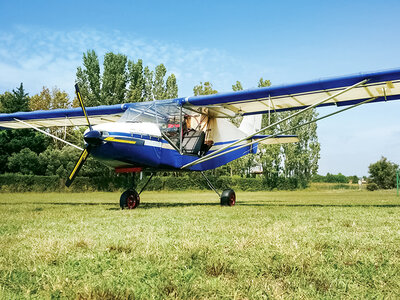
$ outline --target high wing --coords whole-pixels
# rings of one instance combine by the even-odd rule
[[[180,110],[178,108],[182,102],[183,97],[175,99],[171,99],[143,102],[129,103],[110,105],[105,105],[94,107],[87,107],[85,110],[90,120],[90,124],[94,125],[113,122],[120,120],[125,121],[122,117],[127,110],[132,114],[136,114],[143,121],[147,117],[149,120],[166,119]],[[42,110],[26,112],[20,112],[5,114],[0,114],[0,129],[15,129],[30,128],[49,127],[84,126],[88,125],[88,121],[81,107],[76,108],[60,109],[46,110]]]
[[[375,102],[396,100],[400,99],[400,69],[389,71],[361,74],[290,85],[264,88],[217,94],[138,103],[129,103],[87,108],[87,113],[93,125],[117,121],[127,109],[151,116],[164,117],[160,112],[164,110],[164,116],[170,116],[175,109],[182,105],[184,109],[192,110],[214,117],[233,117],[239,115],[249,115],[301,109],[312,106],[318,107],[335,105],[340,106],[353,105],[371,99],[368,103]],[[81,108],[72,108],[70,109],[58,109],[45,111],[21,112],[9,114],[0,114],[0,129],[15,129],[35,127],[56,127],[88,125]]]
[[[207,107],[210,115],[217,117],[232,117],[236,115],[247,115],[269,113],[282,111],[302,109],[313,105],[324,99],[329,99],[316,107],[335,105],[340,106],[353,105],[364,101],[368,99],[375,98],[370,102],[375,102],[396,100],[400,99],[400,69],[389,71],[361,74],[289,85],[261,88],[228,93],[199,96],[185,98],[184,103],[184,107]]]
[[[0,129],[13,129],[30,128],[29,124],[30,124],[36,127],[53,127],[78,126],[87,125],[87,120],[83,113],[81,108],[76,108],[47,110],[43,110],[28,112],[20,112],[9,114],[0,114]],[[94,125],[103,123],[114,122],[118,120],[127,108],[126,104],[119,104],[115,105],[92,107],[87,108],[87,113],[90,117],[90,122]]]

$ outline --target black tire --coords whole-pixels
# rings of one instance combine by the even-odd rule
[[[120,205],[121,209],[126,209],[124,208],[130,209],[134,209],[138,207],[140,203],[140,199],[139,195],[136,190],[128,190],[123,193],[122,194],[120,198]]]
[[[234,206],[236,203],[236,196],[234,190],[230,189],[226,189],[228,190],[224,190],[221,195],[220,202],[221,206]]]

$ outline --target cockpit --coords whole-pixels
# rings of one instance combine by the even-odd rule
[[[198,111],[192,109],[188,110],[179,106],[176,102],[157,104],[157,101],[136,103],[135,105],[128,108],[118,122],[135,123],[153,123],[157,125],[163,138],[176,150],[183,154],[202,156],[211,148],[213,142],[210,138],[210,132],[208,115],[202,111],[200,107]]]

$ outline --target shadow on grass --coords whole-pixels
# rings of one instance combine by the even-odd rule
[[[109,210],[120,210],[119,204],[117,202],[109,203],[82,202],[13,202],[11,203],[0,203],[0,205],[22,205],[20,204],[29,205],[44,205],[67,206],[116,206],[108,209]],[[220,203],[200,203],[196,202],[188,203],[171,203],[165,202],[157,203],[151,202],[153,203],[145,203],[141,202],[139,208],[142,209],[148,209],[164,207],[176,207],[199,206],[220,206]]]
[[[385,208],[396,207],[400,207],[400,204],[284,204],[262,203],[238,203],[238,205],[243,206],[265,207],[366,207],[364,208],[373,207],[380,207]]]
[[[196,202],[186,203],[165,203],[167,202],[156,203],[152,202],[154,203],[140,203],[139,209],[148,209],[166,207],[181,207],[200,206],[220,206],[220,204],[218,203],[200,203]]]
[[[7,202],[9,203],[0,202],[0,205],[19,205],[23,204],[30,205],[57,205],[68,206],[66,205],[75,206],[84,205],[93,206],[112,205],[113,205],[117,204],[115,202],[111,203],[97,203],[91,202],[87,203],[81,202]]]
[[[362,207],[389,208],[400,207],[400,204],[310,204],[270,203],[254,203],[238,202],[236,206],[257,207],[325,207]],[[115,206],[111,208],[108,208],[108,210],[120,210],[118,203],[114,202],[109,203],[83,202],[16,202],[8,203],[0,202],[0,205],[44,205],[67,206]],[[142,202],[139,207],[139,209],[149,209],[167,207],[179,207],[202,206],[220,206],[220,203],[216,202],[214,203],[206,202],[208,203],[194,202],[178,203],[162,202],[156,203],[152,202],[148,203]]]
[[[217,203],[140,203],[139,207],[136,209],[150,209],[159,208],[172,207],[170,208],[177,207],[181,207],[200,206],[218,206],[221,204]],[[122,209],[118,206],[119,207],[114,207],[106,209],[112,211],[120,210]]]

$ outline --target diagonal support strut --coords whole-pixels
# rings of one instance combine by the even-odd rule
[[[343,109],[329,114],[316,119],[299,125],[283,131],[277,133],[251,142],[251,143],[244,144],[229,150],[222,153],[217,154],[209,158],[202,161],[202,162],[207,161],[211,159],[213,159],[222,155],[224,155],[242,148],[247,147],[265,140],[273,138],[279,135],[281,135],[287,133],[291,131],[305,126],[310,124],[340,113],[351,109],[361,105],[372,101],[376,99],[376,97],[374,97],[353,105],[349,107]]]
[[[14,120],[19,122],[32,128],[38,131],[55,139],[67,144],[80,150],[83,151],[83,148],[80,147],[71,143],[56,136],[45,131],[40,129],[37,127],[33,125],[18,119],[14,118]]]
[[[247,140],[258,134],[283,122],[296,116],[304,113],[309,110],[314,108],[330,100],[351,90],[369,81],[369,79],[365,79],[349,87],[330,96],[325,98],[322,100],[295,113],[294,113],[287,117],[265,127],[248,136],[245,137],[227,145],[215,151],[196,160],[181,167],[183,169],[202,162],[208,160],[213,157],[216,157],[217,154],[242,142]]]

